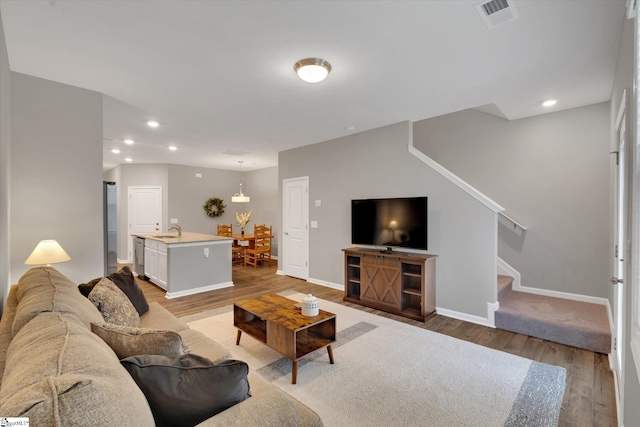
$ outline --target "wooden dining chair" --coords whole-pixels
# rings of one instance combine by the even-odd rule
[[[269,266],[271,266],[271,257],[272,251],[271,247],[272,233],[272,226],[267,227],[264,225],[254,225],[254,229],[255,243],[253,248],[246,249],[245,254],[245,265],[253,265],[255,269],[260,262],[268,262]]]
[[[232,244],[232,263],[240,263],[244,265],[245,253],[245,247],[238,244],[238,243],[235,239]],[[218,224],[217,227],[217,232],[218,236],[232,237],[232,225]]]

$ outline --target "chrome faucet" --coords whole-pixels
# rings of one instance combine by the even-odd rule
[[[170,230],[174,229],[178,231],[178,236],[181,237],[182,235],[182,230],[180,225],[176,224],[172,226],[167,230],[171,231]]]

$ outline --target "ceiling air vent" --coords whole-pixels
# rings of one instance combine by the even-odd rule
[[[492,29],[518,18],[519,16],[513,4],[513,0],[492,0],[490,1],[481,3],[475,6],[478,12],[482,18],[487,28]]]

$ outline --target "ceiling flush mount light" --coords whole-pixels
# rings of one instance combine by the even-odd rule
[[[134,144],[135,141],[131,139],[126,139],[125,138],[124,143],[130,145]]]
[[[332,68],[328,62],[322,59],[316,58],[306,58],[295,63],[294,68],[295,71],[302,80],[306,82],[313,83],[319,82],[325,79],[328,75]]]
[[[132,158],[127,157],[126,159],[125,157],[125,161],[128,162],[132,162]]]
[[[154,128],[156,128],[160,125],[159,124],[158,122],[153,120],[149,120],[147,123],[148,126]]]
[[[120,150],[118,149],[114,149],[110,151],[115,154],[119,154],[120,152]]]
[[[232,197],[232,202],[243,203],[251,202],[250,201],[250,197],[246,195],[243,194],[242,189],[242,183],[240,183],[240,191],[239,193],[235,193]],[[243,161],[239,161],[240,167],[241,170]]]
[[[177,147],[172,145],[167,148],[172,151],[176,151],[177,149]]]
[[[555,100],[548,100],[546,101],[545,101],[541,104],[545,107],[550,107],[556,104],[558,102]]]
[[[50,266],[51,264],[65,262],[71,260],[70,256],[63,249],[56,240],[41,240],[25,262],[26,265],[45,265]]]

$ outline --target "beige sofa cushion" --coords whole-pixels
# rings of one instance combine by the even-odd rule
[[[153,417],[145,397],[111,350],[103,341],[75,320],[73,316],[61,313],[42,313],[21,328],[12,341],[7,351],[6,368],[0,392],[0,415],[11,417],[29,417],[31,426],[79,426],[106,425],[154,426]]]
[[[157,302],[149,303],[149,311],[142,316],[140,316],[140,322],[139,327],[144,328],[148,328],[170,330],[178,332],[189,329],[188,325],[177,318],[164,308]]]
[[[202,356],[216,363],[228,358],[232,355],[230,353],[227,349],[198,331],[191,329],[187,329],[179,332],[182,339],[185,344],[189,349],[191,353]]]
[[[32,319],[40,313],[49,312],[57,312],[70,314],[89,330],[91,321],[98,322],[104,321],[100,313],[91,302],[81,295],[76,285],[65,276],[51,267],[39,267],[30,269],[20,278],[16,295],[18,304],[12,327],[12,336],[15,337],[20,330]]]

